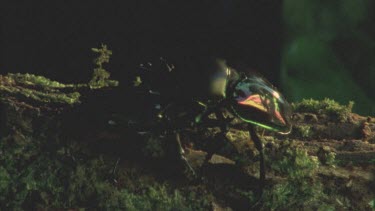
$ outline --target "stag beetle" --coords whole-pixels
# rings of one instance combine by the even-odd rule
[[[210,97],[207,99],[200,99],[197,97],[186,98],[182,91],[175,91],[179,89],[179,82],[175,83],[176,79],[170,76],[176,68],[165,60],[162,57],[157,65],[150,63],[144,64],[140,66],[137,79],[134,83],[137,92],[147,96],[149,102],[159,100],[154,105],[154,112],[151,119],[141,122],[132,121],[129,125],[138,129],[139,133],[153,132],[157,131],[166,135],[171,135],[177,143],[179,156],[189,170],[194,173],[194,171],[185,157],[184,150],[181,143],[180,136],[181,130],[188,127],[219,127],[222,134],[227,134],[232,118],[227,118],[223,113],[223,109],[228,111],[241,120],[246,123],[252,140],[256,148],[259,152],[260,170],[260,180],[263,185],[265,178],[265,167],[263,149],[262,143],[254,127],[259,127],[282,134],[288,134],[291,130],[291,108],[288,102],[274,86],[261,76],[254,74],[247,75],[243,73],[239,73],[235,70],[227,65],[225,61],[220,59],[214,59],[210,67],[214,70],[209,77],[209,89]],[[205,160],[208,161],[213,154],[209,152]],[[208,118],[212,114],[216,114],[216,119]],[[170,94],[171,90],[181,95],[176,95]]]

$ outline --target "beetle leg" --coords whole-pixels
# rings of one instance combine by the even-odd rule
[[[117,158],[117,159],[112,170],[111,175],[112,179],[114,183],[117,183],[116,177],[116,173],[118,165],[120,161],[120,158]]]
[[[260,175],[261,187],[262,189],[265,181],[265,166],[264,155],[263,146],[261,141],[257,133],[256,132],[255,127],[251,125],[249,125],[249,130],[251,138],[253,141],[257,150],[259,151],[260,161]]]
[[[220,122],[220,128],[222,135],[224,135],[225,136],[229,129],[228,126],[229,122],[227,122],[227,119],[226,119],[221,111],[216,111],[215,114],[217,118]]]
[[[230,142],[226,136],[226,135],[229,129],[228,123],[229,125],[229,123],[220,110],[214,111],[218,121],[217,123],[220,128],[220,133],[219,137],[223,139],[227,142],[225,143],[229,143],[233,145],[231,141]],[[207,154],[203,163],[203,165],[207,165],[210,159],[211,159],[215,152],[215,150],[210,150]]]
[[[180,135],[177,131],[176,133],[176,140],[178,148],[178,151],[179,157],[184,164],[187,168],[190,173],[194,176],[196,175],[195,172],[195,171],[192,167],[188,161],[185,156],[185,151],[182,146],[180,138]]]
[[[112,174],[115,174],[119,163],[120,162],[120,158],[117,158],[116,162],[115,163],[114,167],[112,171]]]

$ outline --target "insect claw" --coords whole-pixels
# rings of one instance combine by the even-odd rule
[[[183,163],[185,167],[185,172],[188,176],[189,174],[189,173],[194,177],[196,177],[197,174],[196,173],[192,166],[191,166],[189,162],[185,156],[185,151],[182,146],[181,144],[180,137],[179,133],[177,131],[176,136],[176,140],[178,148],[179,155],[181,160]]]
[[[117,158],[117,159],[111,172],[110,179],[113,183],[117,184],[118,182],[116,178],[116,174],[118,165],[120,161],[120,158]]]
[[[197,175],[195,171],[189,163],[187,159],[183,156],[183,157],[182,159],[186,168],[186,174],[189,175],[190,173],[193,177],[197,177],[195,176]]]

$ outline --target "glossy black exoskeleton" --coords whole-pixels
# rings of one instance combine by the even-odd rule
[[[148,102],[152,103],[153,111],[151,117],[147,121],[141,122],[133,122],[128,125],[137,128],[139,132],[156,132],[174,136],[177,143],[180,158],[193,173],[194,171],[184,155],[184,150],[181,144],[180,137],[181,130],[191,127],[219,127],[224,138],[230,126],[230,122],[234,119],[226,118],[222,111],[225,110],[231,113],[236,117],[247,123],[248,129],[252,139],[259,153],[260,169],[260,179],[263,185],[265,178],[265,168],[262,142],[256,132],[255,126],[283,134],[288,134],[291,130],[291,121],[290,123],[291,110],[290,105],[277,89],[263,78],[255,74],[247,75],[243,73],[239,73],[226,65],[225,61],[218,59],[213,60],[204,68],[211,68],[206,71],[211,73],[207,79],[207,88],[201,92],[208,93],[205,98],[198,94],[197,96],[188,96],[185,91],[196,87],[195,81],[184,82],[184,77],[178,77],[172,76],[177,69],[162,58],[156,65],[150,63],[141,65],[134,84],[136,91],[149,100]],[[213,153],[208,153],[206,161],[209,160]],[[212,114],[216,114],[216,119],[208,118]]]

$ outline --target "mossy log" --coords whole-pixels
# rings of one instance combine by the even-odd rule
[[[120,125],[113,129],[108,126],[108,118],[114,109],[102,109],[110,103],[97,99],[105,95],[111,95],[115,88],[92,89],[89,85],[62,84],[40,76],[13,74],[0,77],[0,209],[76,209],[175,210],[216,210],[221,208],[229,210],[251,210],[256,205],[260,210],[279,209],[339,209],[365,210],[371,208],[371,201],[375,199],[375,185],[374,181],[375,163],[375,118],[361,116],[351,113],[352,104],[342,106],[330,100],[319,101],[307,100],[294,105],[295,110],[293,132],[287,137],[259,130],[264,142],[267,159],[267,184],[261,204],[257,200],[255,188],[258,182],[257,152],[241,122],[235,119],[234,126],[227,135],[233,144],[220,146],[208,166],[202,166],[207,148],[217,141],[217,129],[208,130],[202,134],[187,130],[182,135],[188,158],[199,173],[205,178],[198,182],[191,182],[183,176],[181,166],[170,157],[167,150],[169,142],[158,137],[141,137],[137,135],[129,135],[129,131]],[[122,157],[114,180],[111,172],[117,157]]]

